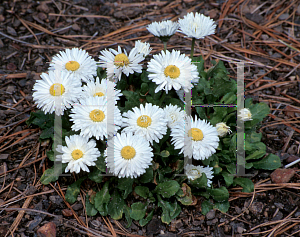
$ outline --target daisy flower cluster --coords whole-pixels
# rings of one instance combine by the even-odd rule
[[[218,148],[220,137],[226,136],[232,130],[224,123],[218,123],[215,128],[207,121],[195,116],[188,116],[181,106],[173,103],[163,103],[164,96],[172,94],[184,102],[184,95],[197,85],[199,80],[199,72],[191,58],[177,50],[168,51],[165,44],[176,32],[180,32],[189,37],[198,39],[214,33],[216,27],[213,20],[201,14],[190,13],[178,22],[169,21],[155,22],[147,26],[147,30],[155,36],[160,38],[166,49],[152,56],[150,44],[146,42],[136,41],[134,46],[130,51],[123,49],[119,46],[115,49],[111,48],[100,51],[97,62],[85,50],[77,48],[67,49],[52,57],[48,73],[41,73],[41,80],[35,81],[33,98],[39,108],[45,113],[68,116],[71,123],[71,128],[74,135],[65,137],[66,146],[57,146],[56,151],[61,154],[56,157],[64,163],[68,163],[65,172],[72,172],[89,171],[88,166],[95,166],[95,162],[102,155],[106,157],[106,166],[109,172],[120,178],[136,178],[142,175],[155,161],[155,144],[159,144],[164,137],[170,135],[168,142],[180,154],[194,160],[206,160],[214,154]],[[147,76],[147,86],[154,85],[154,94],[161,93],[161,98],[159,102],[142,97],[137,101],[131,101],[133,105],[129,108],[124,107],[124,94],[128,100],[129,93],[135,93],[135,88],[131,87],[133,77],[144,72]],[[210,167],[187,165],[185,169],[188,180],[194,180],[201,177],[204,172],[207,178],[207,185],[211,186],[214,170]],[[97,69],[105,69],[106,77],[102,78],[97,74]],[[240,115],[244,120],[249,119],[249,113],[242,111]],[[101,142],[106,144],[106,150],[98,150]],[[153,57],[148,60],[146,71],[143,67],[146,57]]]

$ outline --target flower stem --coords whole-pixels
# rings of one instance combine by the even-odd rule
[[[191,60],[192,60],[194,52],[195,38],[192,38],[191,52],[190,54]]]
[[[164,49],[165,54],[166,53],[167,47],[167,41],[163,41]]]
[[[166,91],[164,90],[163,89],[163,93],[159,101],[158,107],[159,106],[161,106],[164,100],[166,95]]]

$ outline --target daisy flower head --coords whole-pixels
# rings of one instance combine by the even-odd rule
[[[84,50],[77,48],[73,48],[71,49],[66,49],[65,51],[61,51],[53,57],[51,63],[50,61],[50,66],[49,70],[59,70],[69,72],[75,80],[81,80],[86,82],[94,78],[92,76],[96,76],[97,66],[96,61]]]
[[[197,83],[199,78],[197,68],[194,64],[191,63],[191,59],[178,51],[173,50],[172,52],[166,51],[166,54],[163,50],[159,55],[154,55],[148,64],[147,72],[150,72],[148,78],[158,85],[156,89],[155,88],[155,93],[161,90],[165,90],[167,94],[173,87],[177,91],[182,89],[186,92],[193,87],[192,83]]]
[[[129,74],[133,74],[135,72],[141,73],[142,71],[142,67],[139,63],[144,60],[143,54],[138,53],[137,48],[133,48],[128,55],[125,49],[123,53],[120,46],[118,46],[118,51],[117,51],[113,49],[106,50],[106,49],[101,51],[102,56],[99,56],[100,62],[99,61],[101,67],[107,68],[107,76],[109,79],[112,78],[116,79],[119,81],[121,78],[121,74],[123,73],[127,76],[129,76]]]
[[[112,97],[114,97],[115,102],[120,99],[119,97],[123,95],[120,90],[115,89],[115,83],[107,79],[102,79],[100,83],[100,80],[97,76],[96,78],[96,82],[92,81],[87,82],[85,86],[83,86],[83,98],[90,97],[103,97],[108,100],[110,99],[110,95],[112,95]]]
[[[147,26],[147,30],[152,34],[157,37],[158,37],[163,41],[168,41],[169,38],[175,34],[179,27],[179,24],[170,20],[166,20],[168,21],[154,22],[152,23]]]
[[[153,141],[158,143],[161,138],[167,133],[167,119],[165,118],[165,114],[164,110],[155,105],[149,104],[151,103],[146,103],[145,106],[141,104],[139,109],[137,106],[132,109],[134,111],[129,111],[123,114],[124,119],[123,120],[123,127],[125,127],[122,131],[126,133],[131,132],[138,136],[142,137],[153,145]]]
[[[80,97],[82,91],[81,86],[81,82],[76,80],[74,82],[72,79],[70,73],[54,70],[56,71],[50,71],[47,73],[41,73],[41,80],[37,80],[33,88],[33,99],[37,105],[38,108],[43,110],[45,114],[49,113],[53,113],[55,111],[56,115],[63,115],[65,109],[71,108],[71,104],[76,103]]]
[[[152,48],[150,48],[150,44],[146,42],[142,42],[139,40],[137,41],[135,41],[135,48],[136,48],[138,53],[143,55],[144,58],[151,52]]]
[[[229,133],[229,134],[233,132],[231,131],[229,126],[226,125],[226,123],[222,122],[219,123],[217,123],[215,127],[216,127],[219,137],[223,137]]]
[[[164,109],[166,117],[168,121],[168,127],[170,128],[174,127],[177,123],[183,122],[186,115],[185,111],[180,109],[177,105],[173,105],[169,104],[171,105],[167,105]]]
[[[181,149],[180,153],[182,153],[190,158],[194,157],[193,158],[197,160],[203,160],[208,158],[215,153],[218,146],[219,140],[217,129],[211,125],[208,121],[197,119],[195,116],[195,120],[190,116],[186,118],[185,123],[180,123],[175,126],[171,129],[171,134],[172,138],[171,141],[174,145],[175,149]]]
[[[186,35],[187,35],[187,37],[199,39],[204,37],[215,33],[215,30],[216,26],[214,20],[211,19],[202,14],[196,13],[195,14],[191,12],[184,16],[184,18],[178,20],[179,26],[180,29],[178,31]]]
[[[247,108],[243,108],[245,109],[241,109],[239,112],[238,117],[241,117],[239,118],[243,121],[248,121],[252,120],[252,116],[251,111]]]
[[[87,97],[87,98],[80,100],[80,104],[74,105],[70,115],[71,119],[70,120],[74,123],[71,128],[75,131],[80,131],[80,135],[89,138],[93,136],[98,140],[100,139],[104,140],[104,137],[108,138],[108,135],[112,135],[117,132],[120,128],[122,124],[122,117],[120,111],[116,105],[112,102],[108,101],[102,97]]]
[[[209,186],[210,187],[212,183],[211,179],[213,178],[213,168],[208,166],[206,167],[200,166],[196,166],[189,164],[188,163],[185,167],[185,174],[186,174],[188,179],[193,181],[194,180],[201,177],[204,172],[207,178],[207,186]]]
[[[96,143],[93,139],[89,141],[87,137],[83,137],[79,135],[73,135],[69,137],[65,137],[66,146],[59,145],[56,150],[63,155],[57,155],[57,158],[63,162],[61,163],[68,163],[67,168],[66,166],[65,172],[72,172],[79,173],[81,170],[89,172],[88,166],[95,166],[95,162],[100,155],[99,151],[96,147]]]
[[[152,149],[147,141],[139,136],[135,135],[131,133],[119,133],[112,139],[108,140],[107,155],[106,162],[107,160],[107,166],[114,175],[120,178],[126,177],[135,178],[145,173],[147,168],[151,165],[153,154]]]

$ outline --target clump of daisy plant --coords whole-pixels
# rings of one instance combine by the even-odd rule
[[[154,214],[160,215],[162,222],[168,224],[179,215],[183,206],[195,206],[198,199],[194,196],[202,195],[201,212],[205,214],[211,209],[218,209],[225,213],[230,205],[228,187],[239,185],[243,188],[242,192],[252,192],[255,186],[249,178],[237,177],[237,156],[239,152],[245,155],[244,165],[245,173],[258,169],[272,170],[282,166],[279,157],[273,154],[266,154],[266,146],[261,142],[262,136],[258,131],[260,124],[269,113],[269,107],[263,103],[253,103],[252,99],[246,99],[243,108],[237,107],[237,82],[230,76],[222,60],[205,63],[202,57],[193,57],[194,41],[214,33],[215,29],[214,21],[199,13],[190,13],[177,22],[167,21],[153,22],[146,29],[164,42],[159,51],[151,55],[151,42],[135,41],[132,49],[120,45],[106,49],[102,48],[96,61],[83,49],[75,48],[62,51],[53,56],[48,72],[43,72],[33,87],[33,99],[37,107],[26,122],[30,126],[39,126],[41,130],[40,139],[48,144],[46,169],[41,178],[42,184],[46,185],[52,182],[61,182],[60,174],[73,173],[68,178],[69,185],[64,198],[71,204],[76,202],[81,191],[84,196],[86,213],[89,216],[109,216],[114,219],[126,218],[129,227],[133,219],[143,226],[149,222]],[[186,52],[167,48],[167,41],[180,28],[180,32],[193,39],[190,58]],[[242,133],[237,133],[241,128],[241,121],[244,129]]]

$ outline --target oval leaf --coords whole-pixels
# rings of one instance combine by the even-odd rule
[[[162,183],[158,184],[154,191],[159,194],[166,198],[170,198],[171,196],[175,195],[175,194],[180,188],[180,186],[178,182],[174,180],[170,180]]]

